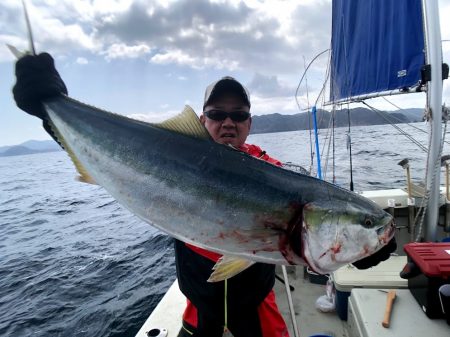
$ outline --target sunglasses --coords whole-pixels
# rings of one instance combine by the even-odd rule
[[[250,116],[250,113],[245,111],[236,111],[228,112],[220,110],[208,110],[210,111],[205,111],[203,112],[205,116],[212,120],[217,121],[223,121],[227,118],[229,117],[232,121],[237,122],[243,122],[247,120]]]

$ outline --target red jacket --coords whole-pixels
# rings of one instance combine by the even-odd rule
[[[256,309],[259,323],[259,328],[253,329],[258,331],[250,331],[251,336],[270,337],[289,337],[288,330],[284,321],[277,307],[273,290],[270,290],[273,285],[273,283],[266,283],[269,288],[266,297],[258,304]],[[206,259],[216,263],[221,256],[220,254],[213,252],[185,243],[178,242],[175,246],[176,256],[178,258],[177,265],[177,272],[186,267],[180,267],[179,264],[184,264],[183,260],[192,260],[191,254],[184,250],[183,246],[187,247],[192,251]],[[197,327],[199,323],[199,313],[197,309],[188,298],[187,300],[187,306],[183,315],[183,327],[179,336],[190,336]],[[278,166],[282,166],[281,162],[271,157],[258,146],[250,144],[245,144],[238,149],[255,157]],[[272,277],[274,277],[274,269],[272,268],[268,275],[266,270],[260,275],[266,277],[272,273]],[[181,289],[186,288],[188,285],[179,284]],[[179,282],[183,283],[183,277],[179,277]],[[231,290],[226,296],[233,296]],[[268,282],[261,279],[260,283]],[[233,324],[229,322],[230,330]],[[242,322],[244,325],[251,322]],[[184,294],[188,297],[190,294]],[[202,321],[204,319],[202,314]]]

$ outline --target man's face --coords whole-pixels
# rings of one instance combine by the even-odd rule
[[[250,109],[239,96],[230,93],[221,96],[211,102],[205,107],[204,112],[200,117],[201,122],[203,123],[214,141],[223,144],[228,144],[237,148],[238,147],[244,144],[249,134],[251,125],[251,117],[243,121],[234,121],[229,117],[224,118],[226,119],[220,121],[211,119],[205,115],[206,112],[210,112],[216,110],[227,112],[229,113],[234,112],[248,113]]]

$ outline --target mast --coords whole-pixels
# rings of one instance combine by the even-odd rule
[[[430,124],[431,132],[429,160],[427,164],[428,173],[427,184],[427,189],[430,193],[428,203],[427,212],[425,216],[425,241],[436,241],[436,233],[439,211],[440,185],[440,152],[442,132],[442,61],[441,38],[439,14],[438,1],[422,0],[426,53],[426,64],[431,65],[431,79],[427,84],[427,106],[430,110]]]

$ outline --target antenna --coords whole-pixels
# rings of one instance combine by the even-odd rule
[[[33,37],[32,30],[28,14],[27,8],[25,2],[25,0],[22,0],[22,2],[25,18],[27,26],[28,36],[30,51],[32,55],[36,55],[36,51],[35,50]]]

